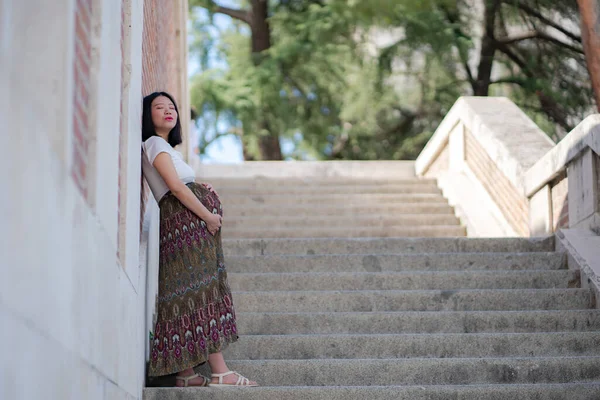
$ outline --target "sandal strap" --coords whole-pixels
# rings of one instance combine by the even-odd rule
[[[196,378],[200,375],[198,374],[194,374],[190,376],[176,376],[176,380],[183,380],[184,382],[184,387],[187,387],[188,385],[188,381],[192,379]]]
[[[218,378],[218,382],[219,384],[223,384],[223,377],[236,373],[237,372],[231,371],[229,371],[224,373],[218,374],[211,374],[211,378]]]
[[[247,386],[249,383],[249,379],[246,378],[239,374],[237,374],[239,377],[237,383],[236,381],[236,386]]]
[[[219,384],[223,384],[223,377],[235,374],[238,376],[238,381],[234,384],[230,384],[233,386],[247,386],[250,384],[250,380],[239,373],[235,371],[230,371],[220,374],[212,374],[211,377],[214,378],[219,378],[218,382]]]

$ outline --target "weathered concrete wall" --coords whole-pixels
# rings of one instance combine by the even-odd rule
[[[0,114],[5,123],[5,146],[0,162],[1,211],[0,246],[2,277],[0,281],[0,341],[6,345],[1,358],[0,399],[140,399],[144,378],[144,355],[147,339],[145,325],[145,266],[140,266],[139,194],[140,190],[140,119],[141,113],[143,0],[97,0],[27,1],[7,0],[0,3],[0,55],[1,65],[0,84],[5,89]]]

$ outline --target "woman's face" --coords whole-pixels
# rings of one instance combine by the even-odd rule
[[[168,134],[176,125],[177,121],[177,114],[173,102],[168,97],[160,96],[153,100],[151,107],[153,124],[157,133],[164,133]]]

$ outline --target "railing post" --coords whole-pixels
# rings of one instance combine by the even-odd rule
[[[569,187],[569,228],[600,229],[600,224],[598,182],[599,175],[598,168],[598,155],[593,152],[589,147],[580,156],[576,158],[568,165]]]
[[[529,199],[529,218],[530,236],[544,236],[553,232],[553,210],[551,189],[549,185],[545,185]]]

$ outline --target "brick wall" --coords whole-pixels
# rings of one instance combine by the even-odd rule
[[[181,95],[178,88],[177,64],[176,59],[178,48],[178,44],[175,37],[176,28],[176,8],[172,1],[156,0],[145,0],[144,5],[143,62],[142,86],[143,96],[156,91],[166,91],[172,94],[180,104]]]
[[[88,119],[90,99],[90,91],[91,81],[90,77],[91,59],[91,40],[92,6],[92,0],[75,0],[75,38],[74,61],[74,84],[73,103],[74,107],[73,120],[73,127],[74,137],[72,150],[73,160],[71,174],[76,184],[86,199],[88,195],[88,187],[87,182],[88,174],[90,127]]]
[[[472,134],[466,130],[465,133],[465,154],[466,162],[469,167],[477,177],[494,200],[506,219],[519,235],[529,236],[528,207],[526,198],[520,194],[504,174],[499,170],[494,162]]]
[[[142,55],[142,95],[144,96],[156,91],[165,91],[173,95],[180,108],[182,103],[182,93],[180,93],[176,58],[179,50],[179,44],[176,34],[178,29],[175,3],[170,0],[144,0],[144,21]],[[149,194],[149,188],[142,176],[141,207],[141,214],[140,223],[142,223]]]

